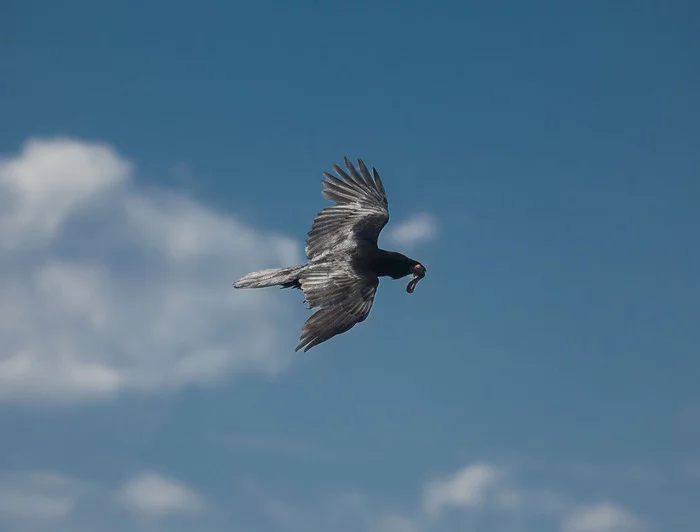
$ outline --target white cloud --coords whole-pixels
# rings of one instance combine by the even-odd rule
[[[423,511],[428,516],[434,518],[440,515],[443,510],[451,507],[471,510],[470,515],[474,517],[487,515],[491,518],[506,518],[510,516],[522,524],[532,518],[538,519],[545,518],[562,524],[562,532],[642,532],[649,529],[645,521],[632,513],[613,503],[604,503],[586,506],[561,493],[531,486],[524,486],[516,482],[508,471],[485,462],[468,465],[451,476],[433,480],[426,484],[423,494]]]
[[[388,230],[388,236],[391,242],[396,245],[411,247],[434,238],[437,233],[438,227],[437,220],[432,216],[426,213],[419,213],[402,222],[387,228]]]
[[[648,532],[644,521],[618,506],[611,504],[585,507],[577,500],[559,492],[519,482],[511,470],[486,462],[475,462],[450,475],[436,478],[425,483],[422,493],[422,505],[418,506],[383,500],[379,497],[353,492],[342,495],[326,493],[316,498],[298,497],[294,500],[279,497],[255,483],[244,484],[240,498],[247,508],[256,508],[267,517],[272,530],[349,530],[365,532],[446,532],[450,530],[540,530],[545,522],[553,530],[565,524],[565,532]],[[446,510],[450,508],[461,510],[450,515]]]
[[[288,347],[291,336],[279,337],[287,316],[277,293],[233,291],[231,282],[251,269],[293,264],[299,260],[297,243],[281,236],[260,232],[231,216],[213,210],[185,196],[161,190],[144,190],[131,180],[133,165],[109,146],[64,139],[32,140],[18,154],[0,161],[0,307],[0,401],[41,401],[76,400],[104,396],[125,390],[153,391],[207,381],[246,371],[274,375],[289,363]]]
[[[480,507],[484,505],[487,495],[497,484],[501,475],[499,469],[486,463],[478,463],[466,467],[459,471],[451,477],[434,480],[428,483],[424,491],[423,504],[425,511],[430,514],[438,514],[446,507]]]
[[[547,492],[516,484],[508,471],[486,462],[464,468],[454,475],[426,483],[425,496],[431,486],[449,487],[442,494],[443,504],[458,506],[466,511],[450,515],[430,513],[430,508],[418,507],[406,501],[387,500],[380,496],[354,492],[340,493],[331,490],[315,495],[307,491],[290,493],[280,496],[251,479],[232,479],[233,486],[204,496],[180,481],[151,470],[142,470],[119,486],[94,484],[51,472],[26,472],[0,476],[0,528],[9,523],[22,530],[73,532],[86,530],[161,530],[165,519],[172,517],[167,523],[169,530],[218,530],[233,523],[244,529],[285,531],[290,530],[354,532],[444,532],[457,529],[519,531],[541,529],[544,521],[564,532],[648,532],[652,529],[646,521],[612,502],[583,506],[576,500],[563,504],[561,498],[551,499]]]
[[[65,518],[74,511],[83,488],[80,483],[68,477],[51,472],[38,471],[32,472],[9,474],[0,479],[0,519],[47,521],[55,521]]]
[[[130,480],[122,487],[117,496],[120,501],[133,511],[147,514],[160,515],[197,512],[203,509],[204,505],[202,498],[192,490],[176,480],[162,476],[152,471],[145,471]]]
[[[65,139],[58,139],[53,141],[31,140],[26,143],[21,156],[0,161],[0,195],[3,199],[0,208],[0,241],[3,247],[27,246],[30,242],[41,243],[55,235],[67,217],[89,204],[98,201],[100,195],[107,194],[126,181],[130,170],[130,163],[119,157],[108,147],[101,145],[89,145]]]
[[[563,532],[640,532],[647,529],[644,523],[641,519],[630,512],[612,503],[601,503],[599,504],[577,509],[565,519],[562,528]]]
[[[160,519],[172,516],[178,518],[170,524],[169,530],[220,530],[220,526],[215,526],[217,517],[224,517],[226,522],[230,520],[225,508],[207,502],[190,488],[177,481],[151,471],[144,471],[132,478],[120,488],[90,482],[50,471],[23,471],[0,475],[0,529],[23,530],[54,532],[144,530],[162,530]]]

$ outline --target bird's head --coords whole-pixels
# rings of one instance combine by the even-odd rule
[[[409,293],[413,293],[417,284],[421,279],[425,277],[427,271],[425,267],[420,263],[412,259],[408,259],[409,263],[409,271],[413,276],[413,277],[407,286],[406,291]]]

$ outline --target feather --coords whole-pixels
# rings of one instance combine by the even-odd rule
[[[373,179],[362,159],[358,160],[360,171],[355,168],[347,157],[344,157],[349,173],[344,172],[338,165],[332,165],[338,177],[323,171],[325,178],[322,196],[337,205],[325,209],[318,214],[307,236],[305,249],[308,260],[314,260],[337,253],[345,253],[352,249],[367,245],[376,245],[380,233],[389,220],[388,203],[383,186],[379,180]]]

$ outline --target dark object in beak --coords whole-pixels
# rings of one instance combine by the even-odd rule
[[[426,271],[425,267],[421,264],[416,264],[411,270],[414,276],[407,286],[406,290],[409,294],[414,292],[416,286],[419,281],[426,275]]]

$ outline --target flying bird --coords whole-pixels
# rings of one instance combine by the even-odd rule
[[[358,158],[359,172],[346,156],[347,173],[337,165],[332,165],[338,177],[324,171],[322,197],[336,204],[322,210],[315,219],[307,236],[305,250],[308,262],[302,265],[257,271],[246,275],[234,283],[234,288],[259,288],[277,286],[302,290],[310,309],[319,308],[305,323],[295,352],[303,348],[304,352],[350,329],[367,318],[373,304],[380,277],[402,278],[410,274],[414,275],[405,290],[412,294],[416,285],[426,274],[426,268],[417,261],[397,252],[383,250],[378,247],[378,236],[389,220],[388,202],[383,184],[377,171],[373,168],[371,174],[362,160]]]

